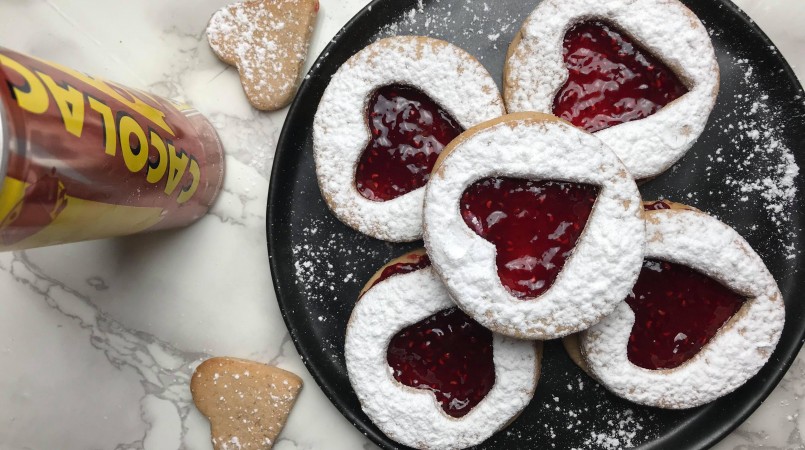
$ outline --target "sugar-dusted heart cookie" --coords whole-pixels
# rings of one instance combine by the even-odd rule
[[[204,361],[196,370],[192,378],[190,387],[196,407],[210,420],[212,441],[216,450],[237,449],[268,449],[272,447],[283,427],[302,385],[302,380],[294,374],[278,368],[247,360],[225,357],[218,357]]]
[[[351,315],[346,334],[345,357],[350,381],[367,416],[390,438],[404,445],[420,449],[459,449],[479,444],[512,421],[526,406],[534,394],[541,367],[541,343],[508,338],[490,331],[471,319],[454,305],[422,249],[400,257],[383,266],[368,282]]]
[[[262,110],[276,110],[289,104],[296,92],[319,7],[319,0],[257,0],[233,4],[220,9],[212,16],[207,29],[208,40],[213,50],[220,59],[238,69],[243,87],[250,103],[256,108]]]
[[[455,302],[472,318],[491,330],[514,337],[533,339],[553,339],[587,328],[608,314],[628,294],[638,274],[643,255],[644,229],[639,193],[634,181],[616,155],[597,138],[553,116],[536,113],[517,113],[486,122],[463,133],[444,150],[435,166],[425,194],[424,213],[424,241],[435,270],[441,277]]]
[[[708,31],[694,14],[678,0],[545,0],[532,12],[511,44],[504,71],[504,98],[509,112],[534,111],[554,114],[597,136],[614,150],[635,179],[651,178],[667,169],[690,149],[704,129],[719,89],[719,69]]]
[[[322,195],[330,209],[340,220],[354,229],[378,239],[400,242],[419,240],[422,234],[422,205],[424,190],[434,163],[445,146],[465,129],[505,113],[503,102],[493,78],[480,62],[461,48],[441,40],[417,36],[398,36],[379,40],[358,52],[342,65],[332,78],[320,101],[314,120],[313,138],[316,172]]]
[[[666,201],[648,203],[646,215],[646,252],[641,273],[632,291],[613,313],[594,326],[580,334],[581,355],[590,374],[613,393],[636,403],[670,409],[692,408],[712,401],[735,390],[758,372],[771,356],[783,329],[785,310],[780,290],[761,259],[735,230],[702,212]]]

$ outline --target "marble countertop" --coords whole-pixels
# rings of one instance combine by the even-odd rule
[[[278,365],[303,376],[306,386],[276,447],[280,450],[375,448],[332,406],[307,372],[290,339],[273,294],[266,253],[265,210],[269,176],[274,150],[287,110],[263,114],[249,107],[242,94],[236,72],[215,59],[202,34],[209,16],[227,0],[164,1],[28,0],[0,2],[0,45],[161,95],[185,100],[210,117],[220,132],[228,153],[225,187],[210,214],[191,227],[183,230],[0,254],[0,449],[211,449],[208,423],[193,406],[187,383],[195,365],[210,355],[238,356]],[[805,398],[805,357],[801,354],[776,390],[751,418],[716,447],[720,449],[805,448]],[[737,2],[768,34],[793,66],[801,80],[805,80],[805,5],[802,0],[742,0]],[[321,0],[322,10],[313,41],[308,66],[345,22],[366,4],[367,0]]]

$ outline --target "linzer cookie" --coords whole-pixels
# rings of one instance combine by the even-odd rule
[[[422,200],[431,169],[442,149],[465,129],[505,113],[496,84],[485,68],[467,52],[447,42],[426,37],[402,36],[379,40],[360,51],[339,68],[324,93],[314,119],[314,154],[319,187],[328,206],[341,221],[360,232],[379,239],[398,242],[418,240],[422,234]]]
[[[297,376],[281,369],[250,361],[234,358],[221,357],[209,359],[198,366],[192,378],[190,387],[196,407],[210,420],[213,446],[216,450],[239,449],[266,450],[273,446],[285,423],[302,385],[302,380]]]
[[[613,149],[636,179],[652,178],[667,169],[690,149],[704,129],[719,89],[719,68],[707,30],[692,12],[676,0],[621,0],[603,1],[573,0],[547,0],[540,3],[528,18],[511,44],[504,71],[504,96],[509,112],[532,111],[552,113],[596,135]]]
[[[455,302],[475,320],[494,331],[519,338],[553,339],[587,328],[608,314],[629,292],[638,274],[643,255],[644,233],[640,196],[634,181],[616,155],[596,137],[552,116],[535,113],[519,113],[487,122],[465,132],[445,149],[435,167],[425,195],[424,212],[424,241],[435,270],[441,277]]]
[[[250,103],[256,108],[262,110],[276,110],[288,105],[296,93],[319,8],[319,0],[259,0],[238,3],[222,8],[212,16],[207,29],[207,34],[210,45],[218,57],[226,63],[237,67],[244,90]]]
[[[540,371],[541,343],[512,339],[489,331],[456,308],[423,251],[419,250],[394,260],[384,266],[370,279],[353,311],[347,327],[345,357],[350,381],[366,414],[387,436],[404,445],[420,449],[457,449],[479,444],[511,422],[526,406],[534,394]]]
[[[188,225],[206,213],[220,189],[223,176],[223,149],[213,126],[200,114],[191,108],[45,61],[0,48],[0,251],[27,248],[157,230]]]
[[[679,409],[695,407],[712,401],[736,389],[757,373],[770,357],[780,337],[783,328],[785,312],[782,296],[775,281],[760,258],[736,231],[704,213],[667,202],[653,202],[646,213],[647,241],[645,258],[640,275],[632,291],[611,315],[580,335],[581,354],[591,374],[613,393],[636,403],[663,408]]]

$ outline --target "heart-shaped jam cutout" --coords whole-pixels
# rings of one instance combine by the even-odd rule
[[[564,265],[582,232],[592,211],[599,188],[591,185],[567,182],[541,181],[504,177],[484,178],[470,185],[462,195],[460,203],[461,214],[466,224],[479,235],[495,245],[498,274],[502,283],[511,294],[519,298],[533,298],[539,296],[551,286]]]
[[[443,148],[464,130],[450,114],[419,89],[404,85],[389,85],[378,88],[370,97],[366,114],[371,137],[359,160],[355,176],[356,189],[366,198],[375,201],[388,201],[424,186],[429,179],[431,170]]]
[[[619,124],[644,118],[653,114],[669,103],[685,94],[688,90],[673,71],[612,25],[599,21],[593,20],[579,23],[570,28],[564,38],[563,57],[569,73],[568,79],[554,98],[553,110],[554,114],[591,133]]]
[[[648,369],[671,369],[679,366],[699,352],[717,332],[744,304],[745,298],[735,293],[716,281],[686,266],[657,260],[646,260],[632,292],[626,301],[635,314],[635,322],[630,335],[626,354],[633,364]]]
[[[493,356],[492,333],[455,307],[440,312],[402,330],[393,337],[387,350],[387,360],[397,381],[410,387],[433,391],[444,412],[455,418],[463,417],[487,395],[494,385],[495,375]]]

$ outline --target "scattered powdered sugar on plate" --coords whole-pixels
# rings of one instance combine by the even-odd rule
[[[727,177],[726,184],[736,190],[739,202],[748,202],[748,194],[758,193],[764,201],[763,206],[775,224],[782,225],[790,223],[793,203],[797,192],[795,180],[799,172],[792,150],[781,141],[780,134],[786,125],[782,112],[768,103],[769,94],[761,89],[754,66],[746,59],[736,59],[735,64],[745,70],[744,77],[745,93],[737,95],[741,107],[726,115],[720,123],[731,136],[730,141],[738,147],[748,147],[752,150],[743,160],[732,166],[732,171]],[[717,148],[713,159],[718,161],[723,148]]]
[[[484,59],[482,54],[476,54],[487,47],[500,51],[501,57],[505,56],[505,52],[509,44],[509,35],[514,33],[519,27],[523,17],[513,12],[505,11],[489,14],[492,9],[501,7],[494,1],[464,2],[457,12],[448,0],[436,0],[426,8],[422,0],[419,0],[415,6],[408,10],[397,21],[384,25],[376,37],[382,37],[409,34],[419,34],[446,39],[472,53],[480,60]],[[477,40],[478,35],[482,37],[480,41],[483,45],[467,46],[466,42]]]
[[[703,168],[692,168],[705,183],[687,187],[676,192],[669,192],[667,198],[696,206],[736,227],[741,234],[751,242],[762,241],[765,247],[754,248],[765,258],[782,255],[789,260],[794,259],[801,251],[796,244],[800,231],[794,223],[795,205],[799,194],[796,185],[800,170],[795,160],[794,151],[785,141],[786,128],[803,119],[790,116],[790,112],[764,88],[769,84],[761,82],[762,70],[747,58],[739,55],[730,55],[727,60],[732,70],[722,76],[731,77],[737,88],[735,93],[722,92],[719,97],[721,114],[715,114],[708,126],[708,136],[701,139],[698,159]],[[730,222],[729,217],[737,211],[753,211],[755,222],[745,227]],[[670,172],[679,173],[682,165],[676,165]]]

